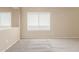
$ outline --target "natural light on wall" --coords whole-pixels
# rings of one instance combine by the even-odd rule
[[[6,26],[10,27],[11,25],[11,12],[0,12],[0,26],[2,27],[6,27]]]
[[[35,31],[40,30],[38,31],[43,30],[50,31],[50,13],[48,12],[28,12],[27,15],[27,30],[30,31]]]

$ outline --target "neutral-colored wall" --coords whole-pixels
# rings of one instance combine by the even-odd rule
[[[72,7],[64,7],[66,8],[62,7],[64,8],[60,7],[56,8],[52,7],[46,8],[37,8],[31,7],[33,8],[29,7],[31,8],[22,8],[21,11],[22,15],[21,13],[22,17],[21,22],[21,38],[79,38],[79,8],[74,7],[70,8]],[[50,12],[51,14],[51,31],[50,32],[42,31],[28,32],[27,29],[27,14],[26,13],[30,11],[30,12],[34,11],[35,12],[36,11],[41,12],[45,11],[43,12]]]
[[[5,51],[18,41],[20,39],[19,35],[20,36],[19,32],[19,28],[17,27],[11,27],[13,28],[9,27],[11,28],[0,28],[0,52],[1,52]]]
[[[0,7],[0,12],[11,12],[12,14],[11,19],[12,17],[11,22],[12,26],[10,28],[4,27],[0,27],[0,51],[6,51],[6,49],[7,49],[17,42],[20,38],[20,27],[19,29],[20,21],[20,8],[16,8],[8,7]]]
[[[0,7],[0,12],[11,12],[12,14],[12,27],[19,27],[20,15],[20,8],[16,8],[8,7]]]

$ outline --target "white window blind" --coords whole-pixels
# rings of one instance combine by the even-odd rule
[[[36,30],[50,30],[50,13],[48,12],[28,12],[27,15],[27,28],[29,31]]]
[[[0,12],[0,26],[11,26],[11,13],[9,12]]]

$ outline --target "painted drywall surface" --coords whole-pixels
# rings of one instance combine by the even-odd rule
[[[20,39],[19,36],[19,28],[0,28],[0,52],[6,51],[6,50],[14,44]]]
[[[74,7],[70,8],[65,7],[65,8],[60,7],[62,8],[52,8],[54,7],[50,8],[33,8],[29,7],[31,8],[22,8],[21,12],[22,10],[21,14],[22,12],[21,16],[22,14],[21,25],[21,38],[79,38],[79,8]],[[42,31],[28,32],[27,29],[27,14],[25,13],[30,12],[34,12],[32,11],[37,12],[50,12],[51,14],[51,31],[50,32]]]
[[[20,15],[20,8],[14,9],[16,8],[8,7],[0,7],[0,12],[11,12],[12,14],[12,27],[19,27]]]
[[[5,27],[4,29],[4,27],[0,27],[0,51],[4,51],[14,44],[14,43],[20,39],[20,31],[19,27],[20,23],[19,25],[20,19],[20,9],[19,8],[15,9],[17,8],[7,7],[0,7],[0,12],[11,12],[12,14],[11,19],[12,17],[11,21],[12,25],[12,28]],[[14,28],[17,27],[19,28]]]

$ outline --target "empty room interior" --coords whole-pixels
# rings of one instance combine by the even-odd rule
[[[79,52],[79,7],[0,7],[0,52]]]

